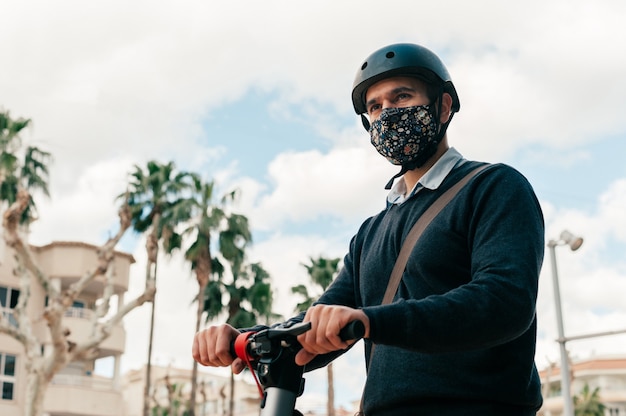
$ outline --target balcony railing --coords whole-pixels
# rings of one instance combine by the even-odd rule
[[[124,407],[122,391],[114,386],[114,380],[98,376],[91,376],[80,373],[74,374],[56,374],[52,380],[44,400],[44,407],[49,414],[62,415],[105,416],[118,416],[124,413]]]
[[[82,319],[90,319],[93,315],[94,311],[89,309],[74,307],[70,307],[65,311],[64,316],[66,317]],[[9,308],[0,306],[0,312],[9,322],[12,326],[17,327],[17,321],[14,316],[13,310]]]
[[[113,380],[109,379],[90,376],[86,376],[66,374],[56,374],[52,380],[52,385],[83,387],[95,390],[104,391],[115,390]]]
[[[4,317],[4,318],[8,320],[9,324],[13,326],[13,327],[17,327],[18,325],[14,315],[12,309],[5,307],[1,307],[0,305],[0,312]]]
[[[70,307],[65,311],[64,316],[67,317],[83,319],[91,319],[92,315],[95,312],[89,309],[76,307]]]

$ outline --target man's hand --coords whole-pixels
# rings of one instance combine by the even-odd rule
[[[245,365],[241,359],[232,356],[230,352],[230,345],[240,333],[238,330],[227,324],[212,326],[195,334],[192,347],[192,356],[198,363],[205,366],[222,367],[231,365],[232,369],[235,374],[239,374],[244,369]]]
[[[295,358],[296,364],[301,366],[307,364],[317,355],[347,348],[357,340],[342,341],[339,335],[340,330],[353,320],[358,320],[362,321],[365,327],[365,333],[364,338],[369,337],[369,319],[362,310],[342,306],[330,305],[317,305],[308,309],[304,318],[303,322],[311,322],[311,329],[297,337],[298,341],[302,346],[302,350],[298,352]]]

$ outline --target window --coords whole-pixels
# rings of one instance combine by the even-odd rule
[[[12,311],[16,306],[18,302],[19,294],[19,290],[12,288],[0,286],[0,311],[9,321],[12,325],[17,326],[17,322],[14,317]]]
[[[65,311],[65,316],[70,317],[84,319],[90,319],[92,311],[89,309],[87,309],[87,303],[82,300],[74,300],[72,306]]]
[[[14,309],[17,304],[18,299],[19,295],[19,290],[11,288],[0,286],[0,306],[4,308],[9,307],[7,308]]]
[[[15,379],[16,363],[16,356],[8,354],[0,353],[0,385],[2,392],[1,400],[13,400],[14,394]]]

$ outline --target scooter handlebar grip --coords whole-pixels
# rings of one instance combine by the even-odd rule
[[[353,340],[357,340],[363,337],[365,333],[365,327],[362,321],[358,320],[354,320],[347,324],[339,333],[340,338],[344,341]]]
[[[256,333],[252,331],[250,332],[246,332],[239,334],[235,340],[230,345],[230,353],[233,358],[239,358],[244,360],[248,360],[253,359],[249,355],[247,348],[248,342],[248,338]]]

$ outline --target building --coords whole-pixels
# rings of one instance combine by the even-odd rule
[[[586,383],[593,392],[593,390],[599,388],[600,401],[606,406],[605,416],[626,416],[626,356],[607,356],[605,357],[592,357],[587,359],[574,361],[570,367],[572,397],[580,393]],[[559,366],[553,365],[540,372],[544,403],[537,415],[542,416],[561,416],[563,411],[563,398],[561,394],[561,375]]]
[[[93,360],[70,363],[54,377],[46,392],[43,407],[46,416],[139,416],[143,414],[143,403],[145,380],[145,366],[140,370],[133,370],[122,376],[120,372],[120,359],[125,350],[126,332],[122,324],[115,326],[111,334],[99,347],[98,356]],[[79,242],[54,242],[40,247],[31,247],[36,262],[47,275],[63,289],[79,279],[97,264],[97,246]],[[0,334],[0,416],[22,416],[26,398],[26,372],[23,346],[7,334]],[[70,340],[88,338],[95,306],[98,299],[102,297],[104,289],[104,276],[98,276],[80,295],[66,312],[63,323],[70,331]],[[189,399],[191,371],[153,366],[151,370],[152,386],[154,390],[153,398],[160,407],[169,407],[171,397],[177,402],[185,402]],[[230,378],[201,372],[198,376],[199,385],[197,394],[198,416],[223,415],[228,405],[230,393]],[[0,239],[0,311],[11,323],[17,324],[13,313],[20,294],[20,280],[12,274],[16,264],[12,250],[6,249]],[[46,304],[46,295],[36,282],[31,288],[28,314],[32,322],[35,335],[44,345],[44,352],[50,342],[48,331],[40,318]],[[235,386],[235,413],[239,416],[258,415],[260,396],[256,386],[242,380],[238,377]],[[130,266],[135,262],[131,254],[115,252],[113,264],[114,295],[118,305],[124,305],[124,295],[128,289]],[[113,360],[112,377],[105,377],[94,374],[95,362],[100,359]],[[167,387],[176,388],[171,394]]]
[[[183,406],[189,400],[191,388],[191,370],[153,365],[151,369],[151,386],[154,391],[152,396],[153,400],[160,409],[172,410],[171,414],[175,416],[182,416]],[[226,414],[229,407],[230,387],[231,380],[230,376],[223,376],[200,369],[198,373],[198,384],[196,398],[196,416],[214,416]],[[123,392],[125,407],[125,416],[141,416],[143,411],[146,370],[145,366],[138,370],[131,370],[123,376]],[[240,376],[235,376],[234,384],[234,414],[238,416],[254,416],[259,415],[260,395],[256,385],[249,382]]]
[[[110,335],[99,347],[98,356],[94,359],[82,362],[72,362],[56,375],[49,386],[44,399],[44,410],[48,416],[121,416],[124,408],[121,387],[120,360],[125,348],[126,332],[120,323],[114,328]],[[40,247],[31,247],[36,262],[56,284],[63,289],[79,279],[88,271],[97,265],[97,246],[78,242],[54,242]],[[26,372],[23,346],[7,334],[0,334],[0,382],[2,389],[0,404],[0,414],[4,416],[22,416],[26,394]],[[105,285],[104,276],[97,276],[82,292],[71,307],[67,309],[63,323],[70,331],[69,339],[87,339],[92,327],[90,322],[97,299],[101,298]],[[12,274],[16,264],[12,250],[6,249],[3,243],[0,247],[0,313],[12,323],[16,323],[13,311],[17,304],[20,293],[20,280]],[[27,308],[27,313],[33,325],[34,336],[43,344],[43,354],[50,345],[49,333],[41,317],[47,301],[44,291],[34,278],[30,288],[30,301]],[[124,303],[124,295],[128,288],[129,270],[135,259],[129,253],[115,252],[112,266],[114,294],[120,305]],[[96,359],[113,358],[113,378],[100,377],[93,374]]]

